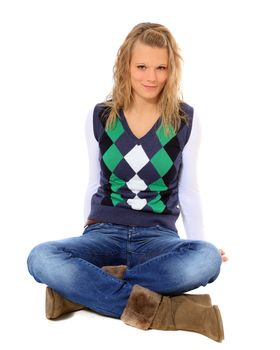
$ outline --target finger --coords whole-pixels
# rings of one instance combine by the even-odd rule
[[[222,255],[226,254],[225,253],[223,249],[219,249],[220,254]]]
[[[227,257],[224,255],[222,255],[222,262],[224,262],[228,261],[228,257]]]

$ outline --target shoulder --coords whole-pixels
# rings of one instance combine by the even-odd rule
[[[192,120],[194,112],[194,108],[185,102],[181,101],[183,102],[180,102],[180,113],[181,115],[186,117],[186,119],[190,119]]]
[[[190,105],[183,101],[181,101],[179,107],[179,112],[181,120],[179,131],[183,131],[189,134],[192,128],[194,112],[194,108]]]
[[[194,108],[185,102],[181,102],[180,105],[181,124],[178,133],[178,137],[180,141],[182,149],[183,149],[188,142],[189,139],[192,131],[193,123],[194,112]]]
[[[101,103],[97,103],[92,110],[93,120],[94,123],[101,124],[104,128],[105,126],[107,118],[108,119],[110,112],[111,109],[106,102],[99,102]]]
[[[93,109],[93,111],[94,115],[98,115],[100,117],[105,114],[109,113],[110,109],[110,107],[105,103],[107,102],[99,102],[101,103],[97,103]]]
[[[107,118],[108,117],[110,112],[110,107],[105,103],[107,102],[100,102],[102,103],[98,103],[92,107],[89,111],[87,120],[86,124],[86,128],[89,130],[93,130],[96,140],[100,140],[99,139],[102,134],[105,127],[106,122]]]

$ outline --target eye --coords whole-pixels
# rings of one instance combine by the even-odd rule
[[[144,65],[137,65],[137,68],[141,70],[145,70],[146,68],[146,66]]]
[[[166,70],[168,68],[165,66],[159,66],[158,69],[161,70]]]

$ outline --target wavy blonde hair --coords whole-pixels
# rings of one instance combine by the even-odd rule
[[[161,114],[163,127],[166,134],[169,134],[169,124],[173,127],[176,133],[179,130],[182,119],[187,121],[187,116],[180,106],[182,99],[180,90],[181,76],[181,63],[182,59],[179,52],[179,48],[175,40],[169,30],[164,26],[160,24],[146,22],[136,25],[130,32],[119,49],[117,55],[113,70],[114,85],[111,93],[106,99],[105,104],[109,109],[109,114],[107,113],[106,127],[111,128],[115,123],[120,108],[127,109],[133,100],[133,93],[130,78],[130,64],[134,43],[139,40],[142,43],[152,47],[167,48],[168,52],[168,77],[164,87],[160,94],[158,105]]]

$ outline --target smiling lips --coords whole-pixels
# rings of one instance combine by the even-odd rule
[[[142,85],[146,88],[156,88],[158,86],[154,86]]]

